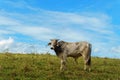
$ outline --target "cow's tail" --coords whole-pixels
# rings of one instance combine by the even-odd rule
[[[87,65],[91,65],[91,58],[90,56],[87,62]]]
[[[93,45],[89,44],[88,49],[89,55],[88,53],[89,57],[88,55],[87,65],[91,65],[91,52],[92,46]]]

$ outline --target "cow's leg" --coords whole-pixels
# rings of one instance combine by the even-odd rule
[[[89,71],[91,71],[91,58],[90,56],[87,63]]]
[[[91,68],[90,70],[91,62],[91,48],[86,48],[85,52],[84,50],[82,57],[83,55],[84,61],[84,69],[85,71],[88,67],[90,72]]]
[[[61,59],[61,65],[60,70],[63,71],[66,69],[66,60],[65,59]]]
[[[60,70],[63,71],[66,69],[66,58],[67,58],[64,54],[61,59],[61,65]]]
[[[84,62],[84,70],[87,70],[86,59]]]
[[[91,58],[89,57],[84,57],[84,70],[87,70],[88,67],[89,71],[91,71],[90,65],[91,67]]]

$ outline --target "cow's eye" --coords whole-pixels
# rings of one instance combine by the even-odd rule
[[[48,43],[48,45],[51,45],[51,43]]]

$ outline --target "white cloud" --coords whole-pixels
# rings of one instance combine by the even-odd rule
[[[4,26],[2,25],[6,26],[10,26],[13,25],[11,26],[16,25],[20,25],[18,21],[14,19],[10,18],[7,16],[0,15],[0,26]]]
[[[0,32],[0,34],[7,34],[12,33],[10,31],[1,29]]]
[[[38,10],[38,12],[37,13],[33,15],[29,14],[25,15],[27,14],[13,13],[14,14],[10,13],[8,15],[6,11],[7,17],[4,16],[3,18],[4,24],[0,23],[3,25],[7,25],[5,29],[6,29],[15,33],[18,33],[24,35],[29,36],[35,39],[39,40],[46,41],[52,38],[59,38],[65,40],[74,41],[78,41],[83,40],[92,41],[93,44],[95,44],[100,41],[104,38],[106,38],[105,34],[106,35],[111,35],[112,33],[109,28],[112,26],[109,27],[110,24],[108,21],[107,23],[108,17],[107,15],[100,14],[95,16],[93,15],[89,16],[87,15],[83,15],[76,13],[72,13],[58,12],[42,10]],[[17,17],[17,20],[13,18],[13,17]],[[6,20],[9,23],[5,23]],[[1,17],[0,20],[1,21],[2,21]],[[107,25],[108,27],[106,27]],[[12,25],[14,26],[11,26]]]
[[[85,39],[86,41],[86,36],[85,38],[84,36],[89,34],[91,32],[86,32],[89,31],[94,31],[99,33],[95,35],[102,34],[112,34],[112,30],[111,32],[108,27],[106,29],[106,26],[109,26],[109,23],[105,20],[109,18],[106,18],[106,16],[103,16],[103,14],[98,17],[92,15],[92,16],[83,15],[74,13],[70,13],[58,12],[42,10],[38,10],[37,14],[36,15],[26,14],[28,15],[18,14],[15,15],[13,12],[13,15],[9,15],[9,17],[6,18],[13,18],[11,17],[16,16],[18,19],[17,22],[14,23],[15,22],[11,19],[5,19],[8,23],[5,24],[5,20],[4,23],[4,25],[6,25],[9,23],[10,24],[8,25],[13,24],[17,26],[12,26],[8,28],[9,30],[13,31],[17,32],[16,31],[22,34],[28,35],[33,37],[39,39],[43,38],[43,40],[49,38],[46,38],[46,36],[50,38],[55,37],[55,35],[61,36],[63,37],[65,36],[67,38],[72,39],[74,38],[70,37],[73,35],[75,40],[76,38],[77,40],[80,39],[80,37],[78,39],[78,35],[79,37],[80,35],[82,39]],[[76,32],[76,28],[78,28],[79,26],[79,31],[77,30]],[[71,33],[71,36],[70,36],[66,33]],[[69,31],[65,29],[67,29],[72,29]],[[39,34],[41,37],[41,38],[38,36]],[[99,17],[102,16],[103,18]],[[13,23],[10,22],[11,20]],[[32,17],[31,18],[31,19],[28,18]],[[2,21],[1,18],[0,21]],[[87,40],[88,39],[89,38],[88,36]],[[61,33],[62,32],[64,33]]]
[[[111,51],[114,53],[120,53],[120,46],[116,46],[118,47],[112,47]]]
[[[14,39],[10,37],[8,39],[0,40],[0,49],[2,50],[9,49],[12,44],[14,43]]]
[[[85,40],[89,40],[87,36],[86,38],[85,35],[88,34],[82,31],[81,30],[77,31],[74,30],[69,28],[70,29],[67,28],[65,28],[59,32],[55,31],[57,32],[55,32],[57,36],[55,37],[58,38],[68,41],[76,41]],[[84,34],[83,35],[83,33],[84,33]]]
[[[12,27],[14,28],[12,30],[23,35],[29,36],[35,38],[33,39],[42,40],[53,38],[51,37],[52,35],[51,34],[55,31],[51,31],[53,30],[48,28],[37,26],[28,26],[30,27],[26,26],[23,25],[23,26]],[[10,29],[10,28],[9,27],[9,29]]]
[[[96,48],[92,51],[96,53],[100,52],[101,51],[97,48]]]

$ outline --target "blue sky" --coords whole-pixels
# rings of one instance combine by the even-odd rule
[[[119,28],[120,22],[120,14],[120,1],[118,0],[67,0],[0,0],[0,52],[2,52],[9,49],[10,52],[17,52],[24,53],[37,52],[41,53],[42,52],[51,52],[52,54],[56,54],[48,48],[46,45],[49,41],[50,39],[55,38],[59,38],[59,39],[71,42],[82,41],[87,41],[91,43],[93,47],[92,50],[92,56],[106,57],[115,58],[120,58],[120,26]]]

